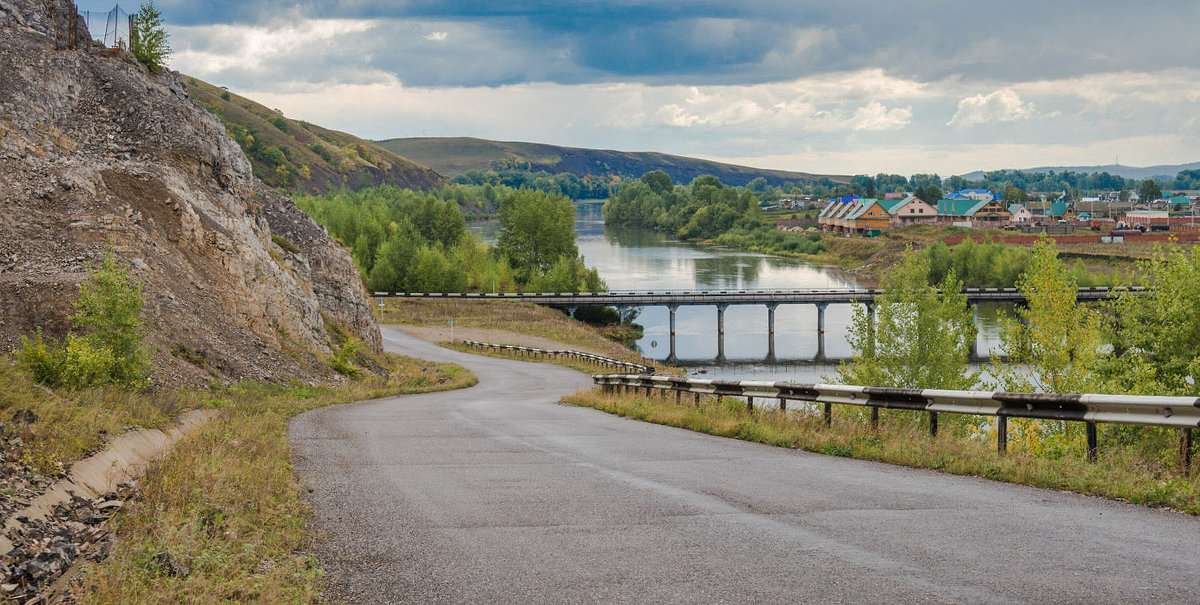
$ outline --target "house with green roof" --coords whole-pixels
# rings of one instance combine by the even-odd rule
[[[997,226],[1008,223],[1011,218],[1012,214],[999,200],[951,199],[946,198],[938,202],[938,211],[939,222],[948,223],[969,223],[973,226],[985,227],[990,226]]]
[[[909,195],[900,199],[880,201],[880,203],[884,211],[891,215],[890,227],[900,227],[913,224],[928,223],[934,223],[937,219],[937,209],[914,195]]]

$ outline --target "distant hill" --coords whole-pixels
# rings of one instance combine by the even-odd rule
[[[1057,173],[1068,171],[1079,173],[1100,173],[1104,172],[1124,178],[1133,179],[1161,178],[1174,179],[1179,171],[1200,169],[1200,161],[1186,164],[1170,165],[1160,165],[1144,167],[1137,167],[1115,164],[1109,165],[1044,167],[1020,169],[1021,172],[1048,172],[1053,171]],[[986,172],[976,171],[967,174],[959,175],[968,180],[981,180]]]
[[[320,194],[344,188],[355,189],[387,183],[400,187],[423,190],[439,186],[446,181],[442,176],[429,168],[353,135],[290,119],[275,110],[192,77],[184,76],[188,92],[193,101],[212,112],[225,124],[227,132],[239,143],[252,163],[255,175],[272,186],[310,194]]]
[[[553,173],[573,173],[579,175],[616,175],[625,178],[638,178],[651,170],[664,170],[676,183],[688,183],[698,175],[712,174],[728,185],[741,186],[760,176],[774,186],[788,182],[812,182],[826,177],[838,184],[848,182],[849,176],[833,176],[747,167],[700,159],[653,152],[628,152],[567,147],[525,142],[503,142],[472,138],[421,137],[390,139],[376,142],[379,146],[428,166],[450,178],[473,169],[495,169],[506,161],[528,163],[532,170]]]

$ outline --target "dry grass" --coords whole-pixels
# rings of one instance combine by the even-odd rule
[[[445,327],[452,316],[457,327],[497,329],[541,338],[561,343],[564,347],[637,363],[648,363],[640,355],[604,337],[595,328],[574,320],[559,311],[529,303],[513,301],[415,300],[401,299],[388,299],[382,313],[381,322],[390,324]],[[496,344],[517,344],[521,343],[501,342]]]
[[[32,473],[51,476],[60,475],[72,463],[102,448],[106,437],[137,427],[161,428],[167,425],[182,411],[204,406],[209,399],[203,392],[183,391],[148,393],[134,393],[117,388],[51,391],[36,384],[8,358],[0,358],[0,422],[8,423],[16,414],[31,411],[38,418],[34,423],[12,422],[8,427],[17,431],[22,443],[21,450],[13,453]]]
[[[692,405],[691,395],[685,394],[682,405],[674,404],[674,396],[614,395],[586,390],[563,400],[567,403],[584,406],[627,417],[727,437],[825,454],[869,460],[1111,498],[1149,506],[1169,508],[1195,515],[1200,514],[1200,493],[1196,473],[1185,475],[1166,469],[1159,460],[1130,448],[1115,447],[1103,450],[1097,462],[1090,463],[1078,457],[1045,458],[1013,452],[1001,456],[993,451],[993,442],[977,437],[960,418],[943,413],[938,437],[930,437],[926,430],[926,414],[900,411],[882,411],[879,430],[874,430],[862,418],[864,410],[835,406],[833,428],[826,427],[820,413],[809,410],[783,412],[759,410],[752,414],[746,411],[744,401],[728,399],[718,401],[706,395],[700,408]]]
[[[84,590],[88,601],[96,603],[198,603],[227,602],[318,603],[322,575],[311,549],[312,537],[305,527],[310,513],[293,476],[286,436],[286,420],[293,415],[327,405],[400,394],[461,388],[476,383],[473,375],[458,366],[390,356],[391,379],[369,378],[341,387],[289,387],[247,384],[212,393],[211,405],[227,410],[223,416],[176,444],[171,453],[144,476],[138,498],[112,522],[116,539],[108,559],[88,571]],[[164,552],[188,569],[187,575],[175,575],[156,555]]]

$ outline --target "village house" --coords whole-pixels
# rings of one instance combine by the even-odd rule
[[[1055,202],[1050,205],[1050,218],[1057,220],[1073,221],[1077,219],[1077,214],[1073,203],[1063,201]]]
[[[912,224],[927,223],[934,223],[937,219],[937,209],[913,195],[909,195],[900,199],[881,201],[882,208],[892,216],[889,227],[900,227]]]
[[[961,226],[990,227],[1000,226],[1009,222],[1011,214],[1003,204],[996,200],[983,201],[968,198],[964,199],[941,199],[938,204],[938,223],[948,223]]]
[[[1032,222],[1033,216],[1032,212],[1023,204],[1010,204],[1007,210],[1011,213],[1010,222],[1014,224],[1027,224]]]

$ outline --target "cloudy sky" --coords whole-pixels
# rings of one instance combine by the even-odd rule
[[[403,1],[159,0],[175,51],[172,67],[282,110],[290,116],[375,139],[410,136],[464,136],[691,155],[758,166],[827,173],[938,172],[944,175],[982,169],[1067,164],[1143,165],[1200,161],[1200,1],[896,0],[889,1],[645,0]]]

